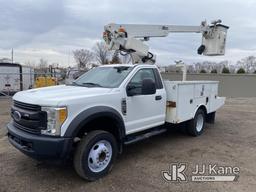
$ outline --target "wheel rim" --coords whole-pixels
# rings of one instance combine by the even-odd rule
[[[197,132],[199,132],[203,129],[204,119],[203,115],[202,114],[198,114],[197,118],[196,127]]]
[[[111,160],[112,154],[112,148],[111,143],[105,140],[100,140],[102,141],[99,141],[95,144],[93,146],[90,150],[88,158],[88,163],[89,169],[93,172],[100,172],[104,170],[109,164]]]

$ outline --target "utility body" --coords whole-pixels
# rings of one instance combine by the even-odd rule
[[[213,123],[215,118],[215,112],[224,104],[225,98],[218,96],[218,82],[210,81],[175,81],[163,80],[156,65],[144,63],[139,64],[128,64],[106,65],[91,69],[71,84],[41,88],[18,92],[13,97],[13,104],[11,109],[12,121],[7,125],[9,141],[18,149],[27,155],[37,159],[73,159],[75,169],[82,178],[92,181],[102,177],[110,171],[117,155],[121,153],[124,145],[132,143],[166,131],[176,124],[186,123],[186,132],[193,136],[200,136],[204,129],[205,122]],[[114,46],[123,51],[135,53],[139,50],[127,50],[123,47]],[[137,58],[143,59],[140,54]]]

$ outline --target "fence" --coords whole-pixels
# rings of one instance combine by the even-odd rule
[[[256,75],[254,74],[187,74],[187,80],[206,80],[219,81],[219,94],[220,96],[231,97],[256,97]],[[165,79],[174,80],[182,80],[182,74],[178,73],[162,73],[162,77]]]
[[[187,74],[187,80],[211,80],[220,82],[219,87],[219,95],[229,97],[256,97],[256,75],[252,74]],[[58,80],[53,83],[57,84],[61,84],[65,83],[65,79],[61,79],[59,74],[53,73],[55,74],[47,73],[1,73],[0,71],[0,96],[2,95],[9,96],[18,91],[33,88],[35,87],[36,78],[40,76],[56,77]],[[162,73],[162,77],[165,79],[174,80],[182,80],[182,74],[178,73]],[[21,79],[22,74],[22,81]]]

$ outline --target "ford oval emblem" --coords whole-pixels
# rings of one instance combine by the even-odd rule
[[[21,120],[21,116],[20,112],[16,111],[14,111],[13,116],[14,120],[16,121],[20,121]]]

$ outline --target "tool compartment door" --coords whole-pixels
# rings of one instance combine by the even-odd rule
[[[190,119],[193,118],[193,112],[195,107],[194,98],[194,84],[178,84],[178,88],[177,107],[177,122],[175,123],[179,123]]]

